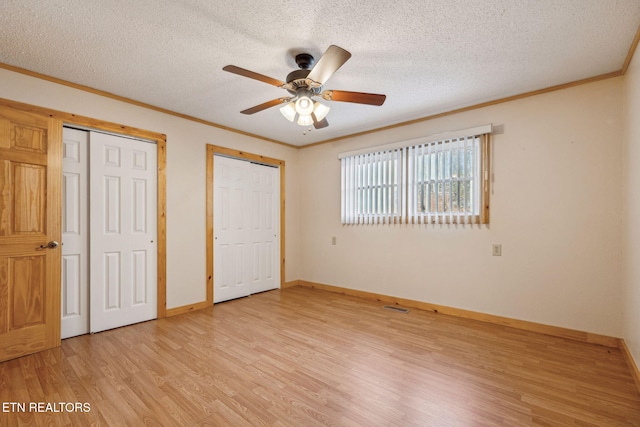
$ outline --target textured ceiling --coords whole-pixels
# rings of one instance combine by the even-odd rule
[[[221,3],[208,0],[4,0],[0,20],[0,62],[36,72],[293,145],[308,144],[621,70],[640,23],[640,0],[405,0],[396,4],[387,0],[325,0],[317,3],[280,0],[229,0]],[[284,119],[276,107],[251,115],[242,115],[239,111],[288,94],[284,89],[222,71],[223,66],[231,64],[282,80],[295,68],[294,54],[308,51],[318,59],[331,43],[350,51],[353,57],[329,79],[323,88],[387,94],[387,101],[380,107],[330,101],[329,127],[303,135],[303,128]]]

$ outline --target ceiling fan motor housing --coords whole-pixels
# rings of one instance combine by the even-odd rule
[[[303,70],[310,70],[315,61],[313,56],[307,53],[302,53],[295,56],[295,61],[299,68]]]
[[[316,95],[320,93],[322,86],[306,78],[311,70],[305,69],[299,69],[301,70],[296,70],[288,74],[286,79],[287,85],[283,86],[287,91],[293,95],[296,95],[300,89],[305,89],[312,93],[312,95]]]
[[[308,79],[307,78],[315,61],[314,57],[307,53],[300,53],[295,56],[295,63],[299,66],[300,70],[295,70],[288,74],[286,78],[287,83],[284,87],[287,91],[293,95],[298,95],[299,90],[305,90],[310,92],[309,96],[314,96],[319,94],[321,90],[321,85]]]

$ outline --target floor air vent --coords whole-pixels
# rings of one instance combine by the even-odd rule
[[[382,307],[384,308],[384,309],[402,313],[409,313],[409,310],[404,308],[393,306],[386,305]]]

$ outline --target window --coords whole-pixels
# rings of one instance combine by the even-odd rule
[[[400,188],[402,180],[402,150],[391,150],[348,157],[342,160],[342,223],[390,223],[398,220],[402,202]]]
[[[489,169],[489,135],[492,129],[488,126],[467,130],[451,135],[442,135],[439,139],[428,138],[341,154],[342,180],[342,224],[418,223],[422,224],[441,223],[488,223],[489,217],[488,173]]]

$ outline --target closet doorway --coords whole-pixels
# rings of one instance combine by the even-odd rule
[[[212,182],[213,192],[212,263],[213,277],[212,302],[216,303],[246,296],[280,287],[281,279],[281,167],[277,164],[241,159],[217,154],[212,156]]]
[[[157,147],[156,143],[110,134],[64,127],[63,134],[62,280],[62,338],[101,331],[157,318],[158,312],[158,226],[157,222],[158,186]]]

